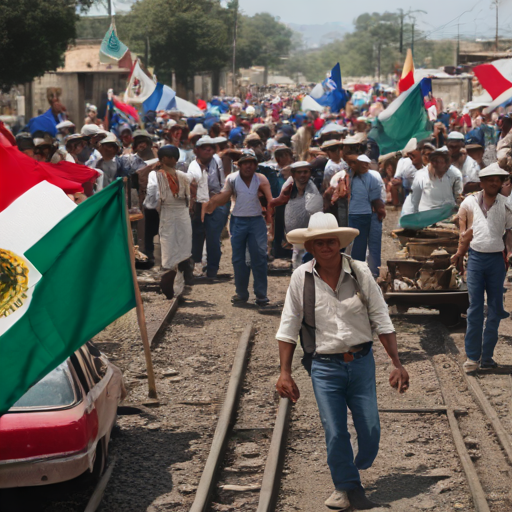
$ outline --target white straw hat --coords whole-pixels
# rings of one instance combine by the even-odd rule
[[[333,214],[327,213],[319,212],[314,214],[310,218],[308,228],[301,228],[290,231],[286,236],[288,242],[292,244],[303,244],[311,240],[322,238],[339,238],[341,248],[347,247],[359,234],[359,230],[353,228],[339,227],[336,219]]]

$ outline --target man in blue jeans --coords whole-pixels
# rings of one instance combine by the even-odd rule
[[[221,192],[225,182],[225,172],[220,158],[215,158],[216,141],[208,136],[203,136],[196,143],[195,153],[197,158],[189,166],[188,173],[192,178],[191,190],[196,192],[196,200],[193,206],[192,215],[192,257],[196,265],[196,275],[202,275],[202,258],[204,244],[206,240],[207,260],[206,277],[215,278],[218,272],[221,256],[221,235],[227,221],[229,213],[229,205],[220,206],[205,216],[202,211],[204,204],[208,202],[210,198]]]
[[[302,243],[314,259],[295,270],[291,278],[277,335],[279,347],[281,370],[276,388],[280,396],[295,402],[299,399],[299,391],[291,375],[292,360],[299,332],[305,353],[304,361],[310,359],[312,383],[325,434],[328,462],[335,490],[325,502],[327,507],[338,510],[346,510],[351,506],[358,510],[373,509],[376,505],[367,499],[361,484],[359,470],[369,468],[377,456],[380,438],[380,428],[376,392],[375,365],[372,349],[373,333],[377,334],[395,367],[389,378],[390,385],[403,392],[409,387],[409,377],[399,360],[395,331],[389,316],[387,304],[367,265],[341,254],[340,250],[347,247],[358,234],[356,228],[339,228],[333,214],[319,212],[311,216],[308,228],[293,230],[287,234],[288,241],[295,244]],[[351,410],[358,439],[358,454],[354,457],[347,425],[347,407]]]
[[[267,229],[259,197],[261,193],[269,205],[272,199],[269,181],[265,176],[256,172],[258,165],[258,160],[253,150],[246,148],[238,162],[239,171],[231,174],[227,177],[225,185],[221,193],[212,197],[206,206],[206,213],[213,211],[220,205],[225,205],[234,195],[235,199],[235,206],[231,215],[230,229],[232,249],[232,261],[234,270],[236,293],[231,300],[233,304],[245,304],[249,298],[249,292],[248,288],[251,268],[253,273],[254,285],[254,291],[257,306],[264,306],[268,304],[269,300],[267,296]],[[268,206],[266,213],[267,221],[271,222],[272,212]],[[251,262],[249,267],[246,263],[246,248],[248,248]]]
[[[483,368],[495,368],[498,364],[493,360],[494,350],[498,340],[498,329],[501,320],[510,316],[503,308],[503,286],[506,273],[504,254],[505,247],[508,259],[512,258],[512,212],[507,203],[507,198],[499,193],[503,184],[509,177],[509,173],[499,167],[498,163],[494,163],[478,172],[482,190],[466,198],[461,204],[458,215],[461,237],[458,250],[452,258],[452,263],[461,268],[463,259],[469,244],[469,254],[467,268],[467,283],[470,303],[467,313],[467,329],[465,339],[465,347],[467,359],[463,366],[467,373]],[[487,293],[487,319],[484,330],[484,293]]]
[[[351,180],[350,185],[349,220],[349,226],[359,230],[359,234],[354,241],[351,253],[352,258],[361,261],[365,261],[371,232],[372,214],[374,211],[377,215],[377,221],[382,222],[386,215],[384,202],[381,197],[381,184],[377,178],[369,172],[370,159],[365,154],[350,154],[347,161],[350,167]],[[380,262],[380,250],[378,254],[373,254],[379,246],[371,243],[369,248],[374,260]]]

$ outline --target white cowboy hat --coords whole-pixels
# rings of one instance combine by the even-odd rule
[[[491,176],[503,176],[507,177],[511,175],[505,170],[500,167],[496,161],[483,169],[478,172],[479,179],[480,178]]]
[[[359,234],[359,230],[353,228],[339,227],[336,219],[333,214],[327,213],[319,212],[314,214],[310,218],[308,228],[303,228],[292,230],[286,235],[287,241],[291,244],[303,244],[311,240],[322,238],[339,238],[341,248],[346,248]]]

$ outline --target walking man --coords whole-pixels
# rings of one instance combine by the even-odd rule
[[[510,175],[495,163],[479,171],[482,190],[476,194],[468,196],[462,203],[459,210],[460,241],[458,251],[452,258],[452,263],[460,267],[469,244],[469,255],[467,267],[467,282],[470,304],[467,313],[467,329],[465,339],[465,347],[467,359],[463,366],[467,373],[481,368],[495,368],[498,364],[493,360],[494,349],[498,340],[498,328],[501,320],[510,316],[503,308],[503,285],[506,274],[506,269],[503,254],[506,243],[507,258],[512,258],[512,212],[506,204],[507,198],[499,193],[504,182]],[[487,319],[484,330],[484,293],[487,293],[487,304],[488,308]],[[506,232],[505,245],[502,239]]]
[[[206,277],[216,279],[220,263],[221,255],[221,234],[226,224],[229,213],[229,206],[224,203],[206,215],[202,215],[203,204],[207,203],[209,199],[220,193],[225,183],[225,174],[221,159],[214,157],[216,150],[215,140],[206,135],[197,140],[195,152],[197,158],[189,165],[188,172],[197,186],[196,200],[192,215],[193,240],[192,245],[192,256],[196,265],[196,274],[202,275],[202,261],[204,241],[206,241],[207,258]]]
[[[302,243],[315,259],[300,266],[292,275],[283,310],[280,327],[276,336],[279,346],[281,372],[275,388],[281,396],[296,402],[300,395],[291,373],[292,360],[299,332],[305,354],[303,362],[310,362],[312,383],[325,434],[327,449],[327,459],[335,489],[325,503],[330,509],[345,510],[352,506],[360,511],[377,506],[366,498],[360,479],[359,470],[369,468],[377,456],[380,437],[380,427],[376,394],[375,365],[372,349],[373,333],[377,334],[395,368],[389,376],[390,385],[403,392],[409,388],[409,377],[399,360],[395,331],[389,316],[387,304],[367,265],[341,254],[340,250],[347,247],[359,233],[357,229],[339,227],[333,214],[319,212],[311,216],[308,228],[295,230],[287,234],[289,243]],[[357,435],[358,453],[354,460],[347,424],[347,407],[351,410]]]
[[[253,273],[254,285],[257,306],[264,306],[268,304],[269,300],[267,296],[267,229],[259,197],[261,192],[269,206],[272,199],[269,182],[265,176],[256,172],[258,165],[258,160],[253,150],[246,149],[238,162],[239,171],[231,174],[226,178],[226,182],[222,192],[212,197],[205,208],[207,214],[230,201],[231,197],[235,197],[236,203],[231,215],[230,229],[232,249],[232,260],[235,277],[236,294],[232,299],[233,304],[246,303],[250,297],[248,288],[251,268]],[[246,248],[248,248],[251,262],[249,267],[246,263]],[[267,222],[271,221],[271,211],[268,207],[266,212]]]

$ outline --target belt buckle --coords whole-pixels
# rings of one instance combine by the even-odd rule
[[[354,359],[354,357],[352,353],[348,352],[343,354],[343,358],[344,362],[352,362]]]

